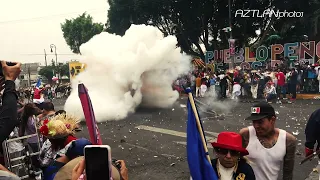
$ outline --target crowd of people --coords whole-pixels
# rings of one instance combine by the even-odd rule
[[[211,69],[201,68],[196,69],[195,71],[187,76],[182,77],[175,82],[173,88],[181,92],[183,91],[183,86],[187,87],[191,86],[196,97],[204,97],[209,90],[215,92],[216,96],[220,99],[228,98],[229,97],[233,99],[240,98],[267,99],[265,101],[281,103],[283,98],[285,100],[289,97],[286,95],[290,95],[289,103],[293,102],[296,98],[297,93],[320,93],[320,68],[317,64],[310,65],[300,65],[292,68],[282,67],[276,67],[278,68],[252,70],[242,69],[239,66],[232,70],[218,70],[212,73]]]
[[[65,98],[69,96],[71,92],[71,87],[70,83],[66,83],[68,84],[60,84],[52,86],[49,84],[44,85],[40,85],[39,88],[42,94],[44,95],[45,99],[51,101],[56,98]],[[35,94],[35,87],[26,87],[24,88],[19,88],[17,91],[19,98],[22,102],[26,101],[31,102]]]

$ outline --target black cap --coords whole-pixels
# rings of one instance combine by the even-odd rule
[[[260,102],[262,103],[255,104],[255,105],[251,107],[251,116],[248,117],[244,120],[251,120],[249,121],[259,120],[265,118],[269,116],[276,116],[274,108],[269,104],[265,102]]]

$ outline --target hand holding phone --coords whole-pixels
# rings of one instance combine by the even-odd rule
[[[70,179],[74,180],[78,180],[81,179],[81,175],[82,177],[85,169],[85,159],[84,159],[80,161],[81,162],[77,164],[74,168],[72,172],[72,178]],[[85,179],[85,177],[82,178]]]
[[[122,160],[118,160],[117,163],[119,163],[121,178],[122,176],[123,180],[128,180],[128,170],[126,166],[124,161]]]
[[[86,179],[89,180],[94,180],[101,179],[110,180],[112,176],[111,171],[112,166],[111,165],[111,150],[110,146],[104,145],[88,145],[84,147],[85,161],[85,169]]]

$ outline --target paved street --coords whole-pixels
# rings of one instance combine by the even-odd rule
[[[127,164],[130,179],[158,180],[169,179],[185,180],[189,177],[187,160],[186,159],[186,120],[187,116],[186,107],[186,97],[182,97],[171,109],[138,109],[136,113],[131,115],[124,120],[118,121],[111,121],[99,124],[100,131],[104,142],[112,147],[112,157],[119,159],[124,159]],[[297,137],[299,142],[297,151],[294,178],[296,180],[300,180],[305,179],[316,165],[317,159],[302,165],[298,165],[304,156],[304,128],[309,116],[320,104],[320,100],[301,100],[293,104],[272,104],[275,108],[278,115],[277,126],[292,133]],[[212,108],[207,109],[201,108],[201,117],[208,141],[214,140],[217,134],[222,131],[239,131],[239,129],[250,124],[243,119],[249,115],[250,107],[253,102],[240,102],[238,103],[228,101],[220,103],[209,103],[216,108],[213,110],[218,110],[217,106],[222,108],[218,114],[222,114],[227,108],[230,112],[222,116],[216,116],[211,112]],[[57,110],[63,109],[63,100],[54,101]],[[86,129],[84,125],[84,131],[77,135],[88,137]],[[200,99],[199,104],[206,103],[204,99]],[[212,148],[209,146],[212,159]]]

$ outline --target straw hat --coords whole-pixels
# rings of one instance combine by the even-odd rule
[[[65,114],[59,114],[50,119],[51,120],[47,119],[43,121],[42,122],[39,127],[39,132],[44,136],[50,139],[56,139],[66,137],[66,136],[75,134],[75,131],[78,126],[79,121],[80,123],[79,119],[74,116],[69,115]]]
[[[80,156],[70,161],[66,164],[59,170],[55,176],[54,180],[71,180],[72,176],[72,172],[75,166],[82,161],[84,157],[82,156]],[[119,170],[112,166],[112,176],[113,180],[120,180],[120,175]]]

